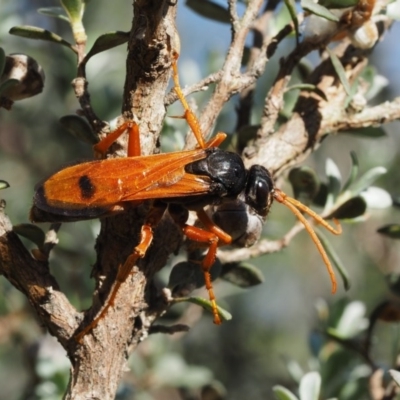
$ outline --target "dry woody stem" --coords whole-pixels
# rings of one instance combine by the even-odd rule
[[[155,228],[151,251],[135,259],[135,265],[125,275],[105,318],[101,319],[91,334],[80,336],[80,343],[74,339],[101,311],[125,262],[139,242],[141,228],[148,214],[148,204],[144,203],[121,214],[101,219],[101,230],[95,245],[96,259],[91,273],[96,283],[92,307],[84,312],[77,311],[60,290],[55,278],[50,273],[48,257],[57,240],[58,225],[52,226],[40,251],[35,258],[25,248],[15,233],[2,205],[0,212],[0,271],[15,287],[26,295],[43,324],[65,349],[71,361],[71,376],[66,399],[113,399],[129,356],[149,333],[160,332],[169,334],[186,330],[186,324],[167,328],[152,324],[169,309],[171,301],[154,286],[154,275],[165,266],[171,254],[177,253],[183,241],[182,228],[167,214]],[[231,41],[222,68],[179,92],[173,90],[167,94],[172,68],[180,51],[179,39],[175,24],[177,2],[166,0],[155,1],[137,0],[133,3],[133,19],[127,48],[126,75],[120,121],[133,120],[139,128],[142,156],[159,151],[159,138],[168,105],[193,93],[213,89],[209,100],[198,115],[199,126],[206,142],[213,133],[213,128],[224,106],[234,95],[239,94],[236,131],[250,124],[255,87],[281,42],[295,29],[292,22],[272,36],[265,28],[272,19],[274,11],[261,0],[247,1],[245,11],[239,17],[236,0],[228,0],[228,8],[231,18]],[[239,145],[246,168],[256,164],[268,169],[276,180],[290,167],[302,161],[318,147],[323,137],[350,129],[381,125],[400,118],[400,98],[357,111],[343,107],[348,96],[324,48],[338,32],[333,32],[331,36],[311,42],[300,42],[280,63],[280,69],[270,90],[265,94],[263,112],[255,136],[243,146]],[[310,75],[307,81],[321,91],[301,91],[292,114],[288,120],[275,129],[293,71],[304,56],[315,50],[321,51],[321,63]],[[72,84],[80,106],[79,114],[86,118],[95,133],[102,139],[109,131],[109,125],[98,116],[92,105],[85,69],[85,41],[77,45],[77,75]],[[304,228],[297,223],[284,237],[276,241],[261,240],[253,247],[219,251],[222,262],[242,260],[277,251],[288,245],[294,236]],[[344,38],[333,50],[343,66],[349,85],[357,81],[368,62],[369,50],[354,48],[349,39]],[[112,157],[126,155],[126,141],[121,137],[106,155]],[[202,141],[189,134],[186,147],[192,149]],[[242,66],[245,47],[250,42],[251,46],[246,64]],[[367,90],[360,84],[359,95],[364,96]]]

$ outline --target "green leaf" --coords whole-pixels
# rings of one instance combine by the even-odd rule
[[[319,3],[320,4],[325,7],[329,9],[338,9],[357,6],[356,5],[358,4],[359,0],[320,0]]]
[[[378,229],[377,232],[381,234],[389,237],[393,239],[400,239],[400,225],[398,224],[388,224]]]
[[[353,219],[358,217],[362,215],[366,212],[367,206],[367,202],[360,196],[351,198],[342,204],[330,214],[328,218],[345,219]]]
[[[353,107],[354,105],[357,109],[358,105],[356,104],[352,104],[352,101],[359,89],[359,82],[360,81],[356,80],[353,85],[350,86],[350,94],[349,92],[342,106],[343,109],[347,109],[349,106]],[[365,104],[362,104],[362,106],[363,108]]]
[[[44,29],[32,26],[16,26],[11,28],[9,32],[10,34],[31,39],[49,41],[55,43],[60,44],[71,49],[71,50],[75,51],[73,47],[70,43],[66,41],[58,35],[54,33]]]
[[[272,37],[278,34],[286,25],[291,23],[291,17],[289,11],[287,7],[277,7],[274,14],[274,18],[270,21],[269,28],[269,34]],[[270,58],[274,52],[273,50],[272,53],[267,53]],[[288,35],[290,36],[295,35],[295,32],[293,32]]]
[[[369,64],[362,70],[360,77],[368,86],[371,86],[375,77],[377,74],[377,69],[373,66]]]
[[[202,254],[198,261],[194,258],[189,261],[180,262],[173,267],[170,274],[168,286],[172,291],[175,296],[177,295],[181,296],[186,295],[195,289],[205,286],[204,275],[200,263],[203,257]],[[217,259],[210,271],[212,281],[218,278],[221,272],[221,262]]]
[[[191,10],[200,15],[209,19],[220,22],[225,23],[230,23],[230,15],[228,9],[225,8],[211,1],[207,0],[186,0],[186,4]]]
[[[378,187],[371,186],[367,188],[367,189],[360,193],[360,195],[366,203],[368,208],[373,209],[384,209],[392,206],[392,199],[390,195],[387,191],[383,189]]]
[[[331,12],[325,7],[311,0],[301,0],[301,5],[303,9],[310,12],[311,13],[333,22],[339,22],[339,18]]]
[[[345,266],[325,235],[318,229],[316,229],[316,233],[321,242],[321,243],[325,250],[333,265],[336,269],[340,276],[343,282],[344,287],[346,291],[350,289],[351,285],[349,274]]]
[[[7,97],[7,90],[10,89],[16,85],[17,85],[21,82],[19,80],[15,79],[9,79],[4,82],[0,84],[0,95]]]
[[[223,265],[220,277],[225,280],[235,285],[240,287],[245,288],[257,285],[264,281],[264,277],[260,270],[254,266],[250,264],[246,263],[228,263]]]
[[[204,286],[204,277],[200,267],[192,263],[187,261],[185,262],[181,262],[175,265],[172,269],[169,278],[168,286],[174,294],[176,293],[180,295],[189,293],[195,289]]]
[[[376,71],[374,77],[373,75],[373,80],[365,96],[366,100],[370,100],[374,98],[382,92],[390,83],[390,81],[385,77],[381,75],[376,74]]]
[[[84,142],[92,145],[97,144],[99,140],[97,136],[93,132],[89,124],[82,118],[76,115],[68,115],[61,117],[59,121],[63,127],[67,129],[69,133],[70,133],[75,137],[80,140]]]
[[[334,161],[329,158],[326,161],[326,165],[325,170],[328,180],[327,188],[328,192],[327,201],[325,206],[327,210],[332,207],[336,200],[340,191],[342,179],[339,169]]]
[[[317,175],[313,169],[307,166],[303,166],[301,167],[293,168],[289,173],[288,177],[293,189],[294,197],[303,203],[307,205],[314,199],[318,192],[320,187],[320,183]]]
[[[81,0],[61,0],[61,3],[65,10],[69,18],[69,19],[72,23],[76,23],[81,21],[83,16],[85,5]]]
[[[65,13],[64,9],[61,7],[42,7],[44,8],[39,8],[37,11],[42,14],[51,17],[60,19],[69,23],[69,20]]]
[[[318,400],[320,392],[321,386],[321,375],[317,372],[308,372],[301,380],[299,390],[300,400]]]
[[[10,187],[9,183],[3,180],[0,180],[0,190],[6,189],[6,188]]]
[[[387,172],[386,168],[382,167],[383,166],[379,166],[369,170],[353,184],[351,185],[349,189],[353,195],[357,195],[368,188],[369,187],[380,177]]]
[[[300,75],[300,79],[303,80],[307,80],[311,74],[314,70],[314,66],[313,65],[309,59],[304,58],[302,59],[301,59],[297,66],[297,69]]]
[[[34,243],[40,248],[43,246],[45,239],[45,235],[44,231],[37,226],[32,224],[24,223],[26,224],[22,224],[14,225],[13,227],[13,231],[19,235],[26,238]]]
[[[368,65],[363,70],[361,75],[358,80],[362,82],[363,87],[367,86],[368,89],[364,96],[367,101],[371,100],[381,93],[383,89],[385,89],[390,83],[388,79],[384,75],[379,75],[375,67]]]
[[[293,113],[293,110],[299,98],[299,94],[297,91],[289,90],[290,91],[285,91],[284,96],[284,104],[279,113],[279,120],[277,121],[278,125],[280,125],[284,123],[290,119]]]
[[[109,32],[102,35],[98,37],[90,50],[86,56],[84,61],[88,61],[94,55],[120,45],[127,42],[129,38],[129,32],[115,31],[113,32]]]
[[[299,39],[300,35],[299,30],[299,22],[297,17],[297,13],[295,1],[293,0],[284,0],[284,2],[288,10],[292,21],[295,28],[296,37],[296,41],[298,45],[299,43]]]
[[[314,199],[313,198],[313,203],[318,206],[323,207],[326,205],[328,197],[328,188],[326,184],[322,182],[320,184],[319,190],[316,195]]]
[[[336,198],[340,190],[342,179],[340,171],[337,165],[332,159],[328,158],[326,161],[326,166],[325,171],[328,178],[328,189],[329,193],[332,193]]]
[[[349,177],[344,186],[343,187],[343,192],[347,190],[355,180],[356,176],[357,177],[359,169],[359,165],[357,156],[355,152],[351,150],[350,154],[352,163],[352,165]]]
[[[310,92],[314,92],[315,93],[323,99],[323,100],[328,101],[328,100],[325,94],[321,89],[316,86],[312,84],[307,84],[301,83],[303,84],[298,84],[289,86],[285,91],[286,92],[294,90],[298,90]]]
[[[189,302],[200,306],[211,313],[213,310],[212,303],[210,300],[199,297],[182,297],[178,298],[175,298],[173,302],[176,303],[185,302]],[[218,306],[217,305],[217,310],[219,315],[221,319],[226,321],[232,319],[232,315],[226,310]]]
[[[352,301],[344,309],[336,328],[331,328],[328,330],[330,334],[342,339],[351,339],[363,332],[368,328],[368,319],[366,316],[366,307],[364,303],[360,301]]]
[[[3,74],[6,62],[6,56],[3,48],[0,47],[0,80],[2,75]]]
[[[284,387],[279,385],[275,385],[272,389],[276,399],[279,400],[299,400],[293,393]]]
[[[339,78],[348,96],[351,96],[352,94],[351,88],[347,78],[346,73],[339,59],[333,51],[331,51],[327,46],[326,50],[328,53],[335,71]]]
[[[374,127],[370,127],[354,129],[346,131],[340,133],[344,134],[352,135],[365,138],[373,138],[373,139],[377,138],[386,137],[387,135],[385,131],[382,127]]]
[[[87,38],[84,26],[82,20],[84,12],[85,6],[85,1],[79,0],[61,0],[61,3],[65,10],[68,16],[73,34],[75,42],[79,45],[80,44],[86,44]]]
[[[285,362],[285,366],[288,373],[291,378],[294,382],[300,382],[301,379],[304,375],[305,374],[303,369],[299,362],[291,358],[284,357],[283,361]]]

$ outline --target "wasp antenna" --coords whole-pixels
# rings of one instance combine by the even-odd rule
[[[282,191],[278,190],[282,198],[283,198],[287,201],[293,205],[298,209],[304,212],[310,216],[318,223],[326,229],[333,234],[338,235],[342,234],[342,229],[339,221],[334,218],[333,221],[336,225],[336,229],[329,224],[325,219],[299,201],[293,198],[288,196],[284,193]]]
[[[315,219],[319,223],[320,223],[331,232],[338,235],[342,232],[340,225],[336,219],[334,221],[338,228],[336,230],[332,227],[320,216],[300,202],[288,196],[280,190],[275,189],[274,194],[274,198],[279,202],[289,208],[304,226],[317,248],[325,264],[332,283],[332,293],[335,294],[337,287],[337,283],[334,271],[325,250],[322,245],[313,228],[307,220],[299,210],[303,211]]]

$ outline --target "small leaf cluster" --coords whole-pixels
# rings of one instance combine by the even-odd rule
[[[83,22],[83,18],[87,1],[83,0],[60,0],[61,7],[48,7],[38,9],[38,12],[47,16],[58,19],[69,24],[71,28],[75,43],[72,43],[54,32],[35,26],[16,26],[10,29],[9,33],[13,35],[30,39],[48,41],[66,47],[76,54],[78,61],[78,75],[85,76],[85,70],[87,62],[94,56],[100,53],[108,50],[127,42],[129,36],[129,32],[116,31],[108,32],[101,35],[95,40],[91,48],[86,53],[86,44],[87,36]],[[98,138],[94,133],[91,127],[84,119],[77,115],[67,115],[60,118],[60,123],[77,139],[92,145],[98,142]]]
[[[315,171],[307,166],[300,167],[292,169],[289,174],[289,180],[293,189],[294,196],[305,204],[314,204],[323,208],[322,216],[326,219],[332,219],[343,220],[347,222],[358,222],[366,219],[368,209],[379,209],[386,208],[392,205],[391,196],[383,189],[371,185],[387,171],[383,166],[370,169],[359,177],[359,164],[356,154],[352,151],[351,156],[352,165],[349,176],[344,183],[339,169],[332,159],[327,159],[325,170],[327,181],[322,183]],[[342,278],[346,289],[350,288],[349,275],[345,267],[325,235],[317,228],[317,234],[327,252]]]
[[[300,381],[299,388],[299,398],[289,390],[282,386],[278,385],[274,386],[273,391],[275,396],[277,400],[318,400],[320,397],[321,380],[321,376],[316,372],[309,372],[302,377]]]
[[[208,312],[212,312],[212,305],[210,300],[197,296],[189,296],[192,291],[205,285],[203,272],[200,266],[200,263],[203,256],[199,254],[199,260],[193,260],[178,263],[172,268],[167,286],[171,291],[173,298],[173,303],[187,302],[201,306]],[[210,271],[212,280],[219,278],[241,288],[248,288],[259,284],[263,282],[264,278],[260,270],[250,263],[240,262],[235,262],[222,264],[217,259]],[[218,311],[222,320],[230,320],[233,316],[227,311],[218,305]]]
[[[68,23],[71,27],[76,43],[76,46],[55,33],[39,27],[31,26],[16,26],[10,29],[10,34],[31,39],[49,41],[66,47],[78,54],[77,45],[86,41],[86,33],[83,24],[83,17],[85,9],[85,0],[61,0],[62,7],[50,7],[38,9],[38,12],[48,16],[57,18]],[[93,56],[99,53],[120,45],[128,41],[128,32],[115,31],[106,33],[98,37],[85,57],[84,64]]]
[[[292,359],[285,363],[289,373],[294,381],[299,384],[298,396],[285,387],[277,386],[273,388],[276,399],[281,400],[326,399],[357,400],[368,396],[366,381],[374,371],[374,367],[365,344],[365,340],[368,333],[369,321],[367,317],[365,304],[360,301],[351,301],[343,300],[338,302],[329,309],[325,301],[319,300],[315,306],[318,312],[319,328],[309,334],[309,343],[312,354],[312,358],[308,362],[308,368],[313,372],[305,372],[301,365]]]

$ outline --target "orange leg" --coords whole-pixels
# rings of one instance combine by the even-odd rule
[[[76,342],[81,342],[84,336],[95,328],[108,312],[109,308],[114,306],[115,301],[118,291],[121,286],[127,279],[131,273],[139,258],[143,258],[151,244],[153,239],[153,228],[161,219],[166,209],[167,206],[161,205],[151,209],[141,230],[140,238],[140,242],[134,249],[132,253],[123,264],[119,266],[117,276],[108,298],[103,308],[94,320],[79,333],[75,336]]]
[[[194,134],[196,138],[200,148],[206,148],[206,145],[204,141],[203,135],[201,131],[199,123],[196,116],[191,110],[184,96],[179,82],[179,78],[177,62],[179,56],[176,52],[174,59],[172,63],[172,67],[173,75],[172,75],[174,83],[174,89],[178,97],[184,108],[184,114],[182,118],[186,119],[187,122]]]
[[[128,146],[127,153],[128,157],[141,156],[139,129],[136,123],[130,120],[125,122],[113,131],[108,134],[107,136],[94,146],[94,150],[102,156],[104,156],[106,152],[113,143],[126,131],[128,132]]]
[[[191,110],[183,94],[179,81],[177,62],[178,55],[176,53],[172,66],[174,86],[174,89],[185,110],[182,118],[186,119],[187,122],[194,134],[196,138],[200,148],[218,147],[226,138],[226,134],[222,133],[219,133],[207,143],[205,143],[198,120],[194,113]],[[128,141],[127,157],[133,157],[140,156],[141,154],[139,130],[138,126],[134,121],[128,120],[109,134],[93,147],[96,153],[100,154],[103,157],[111,145],[127,130],[129,136]]]
[[[221,132],[219,132],[205,144],[205,148],[207,149],[213,147],[217,147],[226,139],[227,135],[228,134]]]
[[[173,76],[174,85],[174,89],[179,99],[183,106],[184,110],[184,115],[177,118],[184,118],[187,122],[195,136],[197,141],[200,148],[204,148],[217,147],[224,141],[227,135],[224,133],[218,132],[216,136],[206,143],[205,144],[203,135],[201,131],[200,125],[196,116],[190,108],[184,96],[179,82],[179,78],[177,62],[179,55],[175,52],[175,57],[172,63]]]
[[[208,230],[218,236],[219,239],[225,244],[230,244],[232,240],[231,236],[229,235],[215,224],[204,210],[205,209],[202,209],[197,212],[197,217]]]
[[[170,211],[170,213],[175,222],[181,227],[184,234],[191,240],[208,244],[208,250],[201,264],[204,275],[205,286],[209,294],[209,298],[212,306],[213,318],[214,323],[218,325],[221,324],[221,319],[219,315],[215,296],[212,284],[210,271],[215,261],[217,248],[221,241],[225,244],[231,243],[231,237],[213,223],[204,210],[201,210],[196,213],[199,219],[210,232],[201,228],[189,225],[180,221],[179,216]]]

